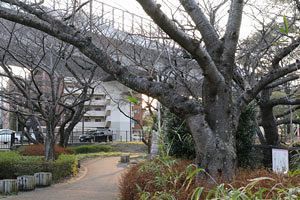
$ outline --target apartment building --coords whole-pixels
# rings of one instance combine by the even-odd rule
[[[108,129],[112,131],[114,135],[114,140],[119,140],[126,141],[133,140],[133,134],[135,134],[134,139],[138,139],[137,138],[142,128],[139,124],[142,124],[142,120],[143,112],[141,100],[141,95],[135,94],[139,100],[139,104],[133,104],[128,101],[128,96],[132,93],[130,89],[116,81],[110,81],[108,82],[102,82],[96,85],[94,90],[94,94],[91,101],[85,102],[85,113],[81,121],[75,126],[74,130],[74,134],[78,136],[90,130],[103,129]],[[76,88],[71,78],[65,78],[65,87],[69,87],[69,91]],[[137,119],[139,123],[136,122]]]

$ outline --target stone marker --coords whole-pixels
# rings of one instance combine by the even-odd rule
[[[274,172],[279,173],[288,173],[289,169],[289,157],[288,150],[286,149],[277,149],[273,148],[272,151],[272,168]]]
[[[120,162],[123,163],[128,163],[130,159],[130,156],[128,155],[122,155],[121,158]]]
[[[34,190],[36,185],[35,178],[34,176],[28,175],[25,175],[17,177],[18,187],[20,191],[25,191]]]
[[[17,180],[15,179],[3,179],[5,180],[0,180],[0,193],[5,194],[3,195],[12,194],[17,194],[18,192],[18,187]]]
[[[37,186],[43,187],[47,186],[50,186],[52,182],[52,173],[48,172],[38,172],[40,173],[36,173],[34,174],[36,185]]]

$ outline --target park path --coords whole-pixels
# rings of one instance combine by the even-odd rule
[[[64,183],[56,184],[50,187],[44,188],[39,188],[33,191],[27,192],[21,192],[15,196],[9,196],[3,200],[68,200],[114,200],[118,199],[118,181],[122,172],[125,168],[126,164],[118,164],[119,158],[117,157],[109,157],[107,158],[98,158],[86,161],[82,165],[83,168],[78,176]]]

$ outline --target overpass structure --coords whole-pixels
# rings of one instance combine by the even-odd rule
[[[195,77],[202,78],[201,70],[196,67],[194,61],[184,58],[184,52],[171,40],[149,19],[106,4],[98,0],[92,0],[87,4],[76,1],[78,4],[61,18],[67,19],[65,23],[79,27],[82,32],[93,39],[94,42],[116,60],[120,62],[125,66],[133,69],[134,73],[142,75],[158,81],[164,81],[172,83],[177,83],[175,89],[181,90],[183,94],[188,95],[200,94],[199,89],[199,81],[193,78]],[[104,82],[99,88],[95,90],[95,95],[91,102],[86,104],[86,112],[81,122],[76,125],[75,131],[80,134],[86,130],[101,128],[110,128],[116,133],[120,132],[131,131],[134,126],[133,121],[124,116],[118,110],[118,106],[116,102],[123,98],[130,93],[130,89],[121,85],[115,81],[99,68],[97,71],[98,78]],[[30,28],[22,27],[19,35],[23,40],[23,45],[28,47],[32,52],[36,51],[36,45],[31,42],[32,37],[40,37],[44,34],[40,32],[33,32]],[[74,87],[69,76],[71,75],[65,67],[65,61],[61,59],[58,69],[59,73],[67,77],[65,82],[66,87]],[[121,105],[122,110],[129,116],[142,112],[142,108],[140,109],[133,108],[132,105],[123,101]],[[95,64],[83,56],[75,49],[73,55],[74,59],[87,67]],[[44,66],[52,69],[51,60],[48,56],[44,56]],[[186,93],[186,79],[193,83],[192,87],[188,88],[188,92],[196,92],[193,94]],[[15,43],[13,49],[20,54],[26,55],[26,52],[20,51],[17,42]],[[83,71],[71,61],[70,65],[77,71]],[[52,5],[51,9],[57,10],[65,5]],[[48,37],[49,43],[55,44],[58,42],[54,38]],[[1,42],[5,42],[7,39],[4,32],[0,31],[3,37]],[[12,60],[10,64],[15,65],[19,63]],[[124,135],[119,137],[128,137]]]

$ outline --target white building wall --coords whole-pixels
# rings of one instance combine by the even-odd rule
[[[97,100],[93,100],[89,107],[100,105],[103,106],[103,101],[106,101],[105,107],[105,111],[88,111],[83,118],[87,119],[89,117],[90,121],[84,121],[84,129],[85,131],[89,130],[93,130],[99,128],[108,128],[114,132],[116,140],[129,140],[130,124],[130,119],[123,114],[122,111],[128,116],[130,116],[130,103],[126,99],[127,95],[130,94],[128,88],[115,81],[107,82],[101,84],[101,85],[97,86],[94,92],[94,97],[98,95],[104,95],[103,98],[105,99]],[[98,122],[95,121],[96,118],[95,113],[102,113],[99,117],[103,117],[103,113],[107,113],[105,117],[104,121]],[[83,126],[82,122],[80,122],[75,126],[74,131],[81,134]],[[118,109],[118,102],[120,107],[122,112]],[[97,102],[102,102],[98,105]]]

